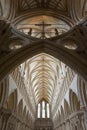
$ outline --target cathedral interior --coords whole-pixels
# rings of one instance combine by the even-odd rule
[[[0,130],[87,130],[87,66],[87,0],[0,0]]]

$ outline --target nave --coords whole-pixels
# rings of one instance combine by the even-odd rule
[[[87,0],[0,0],[0,130],[87,130]]]

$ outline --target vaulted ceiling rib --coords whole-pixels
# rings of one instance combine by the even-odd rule
[[[45,34],[45,38],[49,38],[53,36],[54,38],[55,30],[56,29],[58,29],[58,36],[68,31],[74,24],[74,23],[80,21],[83,16],[87,15],[87,0],[75,0],[77,1],[71,0],[17,0],[13,1],[9,0],[0,0],[0,5],[1,9],[0,12],[3,18],[4,17],[6,20],[10,20],[14,25],[15,23],[15,27],[24,33],[24,31],[26,35],[31,27],[32,28],[34,33],[30,34],[36,38],[41,38],[41,33],[45,32],[48,32]],[[45,99],[50,105],[51,103],[55,105],[60,90],[62,86],[61,85],[66,72],[66,67],[62,62],[51,56],[47,54],[43,53],[41,53],[29,59],[19,66],[19,70],[24,80],[25,85],[28,93],[31,99],[33,104],[37,105],[42,99]],[[42,28],[40,26],[36,26],[36,24],[42,24],[43,21],[45,25],[46,24],[51,24],[51,26],[49,26],[45,27],[44,31],[42,32]],[[35,31],[38,32],[35,34]],[[41,32],[39,35],[38,31],[39,32]],[[53,33],[53,34],[50,33],[54,32]]]
[[[63,74],[65,70],[65,65],[60,61],[49,55],[44,53],[40,53],[42,54],[38,54],[37,56],[33,57],[24,63],[20,65],[20,69],[21,69],[20,71],[22,76],[23,72],[24,74],[25,85],[28,92],[30,87],[31,87],[32,93],[34,97],[36,104],[37,104],[43,99],[47,100],[47,102],[51,103],[52,101],[52,97],[54,94],[54,90],[58,87],[57,82],[57,78],[61,83],[63,80],[64,75]]]

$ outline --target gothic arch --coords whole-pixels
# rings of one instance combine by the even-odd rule
[[[3,106],[7,98],[9,90],[8,79],[9,78],[7,78],[3,79],[3,80],[0,84],[0,106]]]
[[[87,105],[87,86],[85,81],[79,77],[78,78],[78,82],[77,80],[78,85],[77,85],[79,100],[80,98],[81,107],[86,107]]]
[[[61,107],[60,111],[61,113],[61,120],[63,123],[64,117],[64,110],[62,106]]]
[[[36,40],[36,42],[30,42],[30,40],[28,36],[22,34],[16,30],[13,29],[15,33],[19,35],[19,33],[21,37],[17,38],[16,41],[16,42],[18,41],[23,42],[24,46],[23,47],[19,49],[14,51],[9,49],[6,53],[5,57],[3,58],[1,58],[1,64],[0,69],[1,67],[0,74],[1,72],[0,79],[1,80],[15,68],[29,58],[30,58],[38,54],[42,53],[46,53],[60,60],[66,64],[71,68],[77,72],[79,74],[86,80],[87,80],[87,70],[86,55],[85,51],[86,47],[86,41],[87,40],[83,41],[83,37],[85,37],[86,27],[86,26],[84,27],[83,25],[80,27],[79,28],[80,24],[77,28],[77,26],[73,29],[64,35],[60,35],[62,36],[56,38],[51,41],[45,40]],[[69,41],[74,42],[75,42],[78,47],[78,49],[74,50],[68,49],[64,47],[64,43]],[[7,40],[7,44],[9,42],[14,43],[15,39],[11,40]],[[82,23],[80,23],[86,25],[85,21]],[[85,28],[83,31],[82,27]],[[10,45],[8,45],[7,50],[9,46]],[[6,70],[3,69],[6,68]],[[77,36],[78,33],[78,38]],[[80,38],[80,42],[79,40]],[[27,44],[26,42],[27,40]],[[83,43],[83,45],[81,44]],[[83,47],[81,46],[85,46]],[[83,48],[85,47],[85,49]]]
[[[27,117],[26,113],[27,114],[26,106],[25,105],[23,112],[23,119],[25,122],[26,119],[26,115]]]
[[[64,113],[65,117],[69,116],[70,112],[70,108],[68,103],[65,99],[64,101]]]
[[[87,18],[78,25],[77,26],[77,22],[82,19],[80,19],[82,15],[82,10],[80,10],[80,1],[84,1],[83,10],[83,16],[85,16],[86,0],[56,0],[57,1],[52,0],[0,0],[0,4],[2,17],[7,20],[0,20],[0,126],[2,121],[7,127],[3,127],[3,129],[6,128],[6,130],[16,130],[14,129],[21,130],[29,130],[33,129],[34,122],[36,118],[36,108],[37,104],[40,100],[39,96],[43,99],[44,95],[50,106],[52,114],[50,119],[54,119],[54,122],[56,126],[56,130],[62,130],[67,129],[66,125],[68,121],[69,126],[75,123],[76,127],[78,124],[78,128],[73,126],[73,128],[68,128],[74,130],[80,129],[79,128],[81,121],[85,122],[86,116],[86,110],[80,111],[80,103],[82,107],[87,106],[87,93],[86,88],[87,86],[84,81],[78,81],[78,91],[80,92],[76,96],[75,89],[77,93],[77,85],[76,87],[77,80],[77,76],[74,71],[80,75],[86,82],[87,80]],[[44,36],[40,39],[31,37],[34,35],[26,35],[21,32],[23,30],[18,31],[15,26],[19,24],[24,20],[30,17],[34,17],[39,15],[53,16],[55,19],[58,18],[62,24],[62,22],[67,23],[70,27],[74,27],[68,32],[66,34],[64,30],[64,35],[56,34],[56,27],[52,33],[55,33],[55,38],[48,38]],[[22,68],[20,64],[21,64],[27,60],[28,61],[35,56],[37,57],[37,54],[47,54],[51,57],[58,59],[64,63],[65,63],[63,67],[60,62],[60,66],[56,65],[50,66],[50,62],[47,66],[45,64],[43,68],[39,65],[34,69],[33,63],[31,66],[33,70],[30,72],[26,64],[24,67],[23,73],[21,73]],[[67,71],[68,65],[73,73],[68,77]],[[8,76],[9,84],[8,86],[8,81],[3,81]],[[52,8],[48,8],[50,4],[48,3],[51,1]],[[40,76],[41,74],[43,78],[39,83]],[[42,94],[40,94],[38,88],[42,90]],[[67,30],[68,26],[65,24],[65,30]],[[11,83],[9,77],[13,78]],[[37,84],[41,84],[40,87],[37,87]],[[61,77],[59,73],[59,69],[62,75]],[[42,60],[44,65],[44,58],[40,60]],[[44,86],[44,90],[40,88],[42,88],[41,86]],[[38,67],[39,69],[38,75],[37,72]],[[11,74],[13,70],[14,76]],[[39,72],[43,70],[43,74]],[[63,81],[63,85],[60,81],[59,80]],[[45,112],[45,107],[42,106]],[[11,45],[14,45],[13,49]],[[64,69],[62,70],[64,71],[60,70],[60,68]],[[76,77],[74,79],[74,73]],[[51,81],[48,81],[50,77]],[[47,84],[46,86],[46,82],[50,82]],[[69,92],[69,87],[70,88],[70,95]],[[46,96],[46,92],[49,94]],[[49,130],[51,128],[45,128]],[[49,70],[51,73],[48,74]],[[17,128],[15,127],[17,123]],[[58,27],[58,31],[60,31]],[[44,32],[44,28],[42,31]],[[38,79],[35,77],[39,77]],[[45,60],[49,61],[48,59]],[[70,82],[70,84],[67,83]],[[48,113],[47,112],[42,113]]]
[[[35,9],[31,11],[24,12],[24,14],[20,15],[20,18],[19,16],[14,19],[12,23],[15,25],[18,25],[20,22],[32,17],[43,15],[47,14],[45,15],[50,16],[55,16],[53,17],[58,18],[64,21],[69,25],[72,27],[75,23],[74,24],[74,20],[73,22],[68,16],[66,16],[63,14],[59,12],[59,13],[50,9],[45,9],[47,10],[43,9],[36,9],[35,11]]]
[[[2,9],[2,13],[4,18],[8,18],[8,17],[10,13],[10,7],[11,9],[10,3],[11,5],[11,0],[1,0]]]
[[[10,94],[6,101],[4,106],[5,108],[14,112],[16,110],[17,104],[17,90],[16,90]]]
[[[23,118],[23,100],[21,99],[18,105],[16,110],[17,112],[17,116],[21,118],[22,116]]]
[[[28,110],[26,116],[25,120],[28,125],[29,122],[29,117],[28,119],[29,112]]]
[[[60,124],[61,122],[61,117],[59,109],[58,111],[58,120]]]
[[[79,110],[80,110],[80,102],[76,94],[70,89],[69,92],[70,105],[70,110],[71,112],[75,112]]]

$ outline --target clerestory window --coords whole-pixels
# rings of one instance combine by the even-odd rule
[[[50,108],[49,104],[45,101],[44,100],[42,101],[38,104],[37,111],[37,118],[50,118]]]

